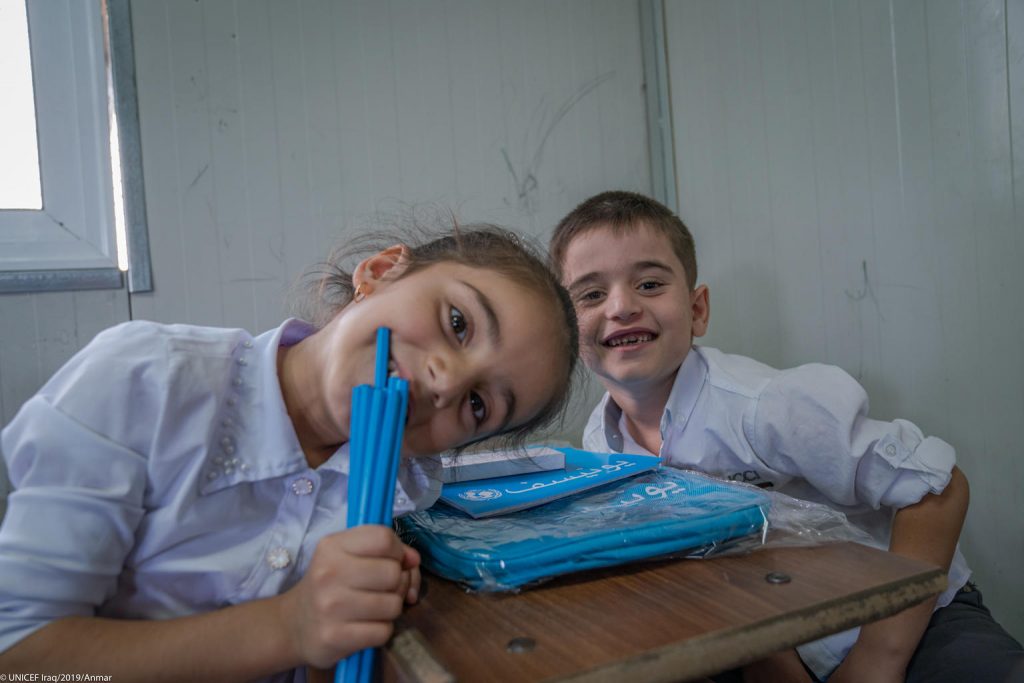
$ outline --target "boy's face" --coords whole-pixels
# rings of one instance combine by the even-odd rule
[[[608,390],[640,390],[673,380],[695,337],[700,337],[706,332],[709,314],[708,291],[704,284],[689,292],[685,270],[665,235],[643,224],[616,234],[609,226],[597,226],[575,237],[569,244],[563,263],[564,283],[572,298],[579,320],[581,355],[587,366],[597,375]]]

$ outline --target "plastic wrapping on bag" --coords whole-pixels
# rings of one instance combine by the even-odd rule
[[[760,544],[767,529],[772,497],[761,490],[718,480],[697,473],[664,468],[531,509],[496,517],[477,520],[443,504],[398,520],[402,539],[420,551],[426,568],[443,577],[460,582],[473,590],[494,591],[511,590],[562,574],[657,557],[703,557],[717,552],[744,538]]]
[[[760,491],[770,498],[767,529],[760,539],[753,538],[741,539],[726,549],[722,549],[719,554],[740,554],[763,548],[802,547],[818,546],[827,543],[848,541],[874,546],[876,542],[868,533],[851,523],[845,514],[824,504],[796,498],[777,492],[764,491],[747,484],[735,483],[734,485]]]

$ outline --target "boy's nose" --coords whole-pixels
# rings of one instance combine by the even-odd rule
[[[620,320],[627,320],[639,314],[641,308],[632,290],[626,290],[619,288],[615,288],[609,295],[607,302],[606,312],[609,318]]]

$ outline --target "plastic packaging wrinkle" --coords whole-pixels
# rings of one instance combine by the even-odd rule
[[[692,559],[747,553],[763,548],[813,546],[842,541],[870,543],[872,537],[849,522],[841,511],[816,503],[765,490],[746,484],[722,480],[699,473],[671,468],[661,469],[527,510],[478,520],[441,503],[398,520],[398,531],[405,542],[420,550],[425,567],[437,575],[458,582],[471,591],[516,591],[567,573],[645,560]]]
[[[653,558],[678,557],[702,557],[722,551],[739,539],[750,538],[760,545],[768,525],[771,497],[759,489],[714,479],[698,473],[664,468],[523,511],[477,520],[443,504],[398,520],[402,539],[420,551],[425,567],[437,575],[462,583],[473,591],[512,591],[562,574]]]

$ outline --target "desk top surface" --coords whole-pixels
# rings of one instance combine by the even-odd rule
[[[891,615],[942,591],[946,576],[939,568],[852,543],[837,543],[814,548],[765,549],[745,555],[702,560],[660,561],[586,572],[556,579],[516,594],[469,594],[450,582],[428,575],[429,589],[419,604],[407,609],[385,654],[385,678],[409,681],[505,681],[523,683],[534,681],[676,681],[705,676],[753,661],[773,652]]]

